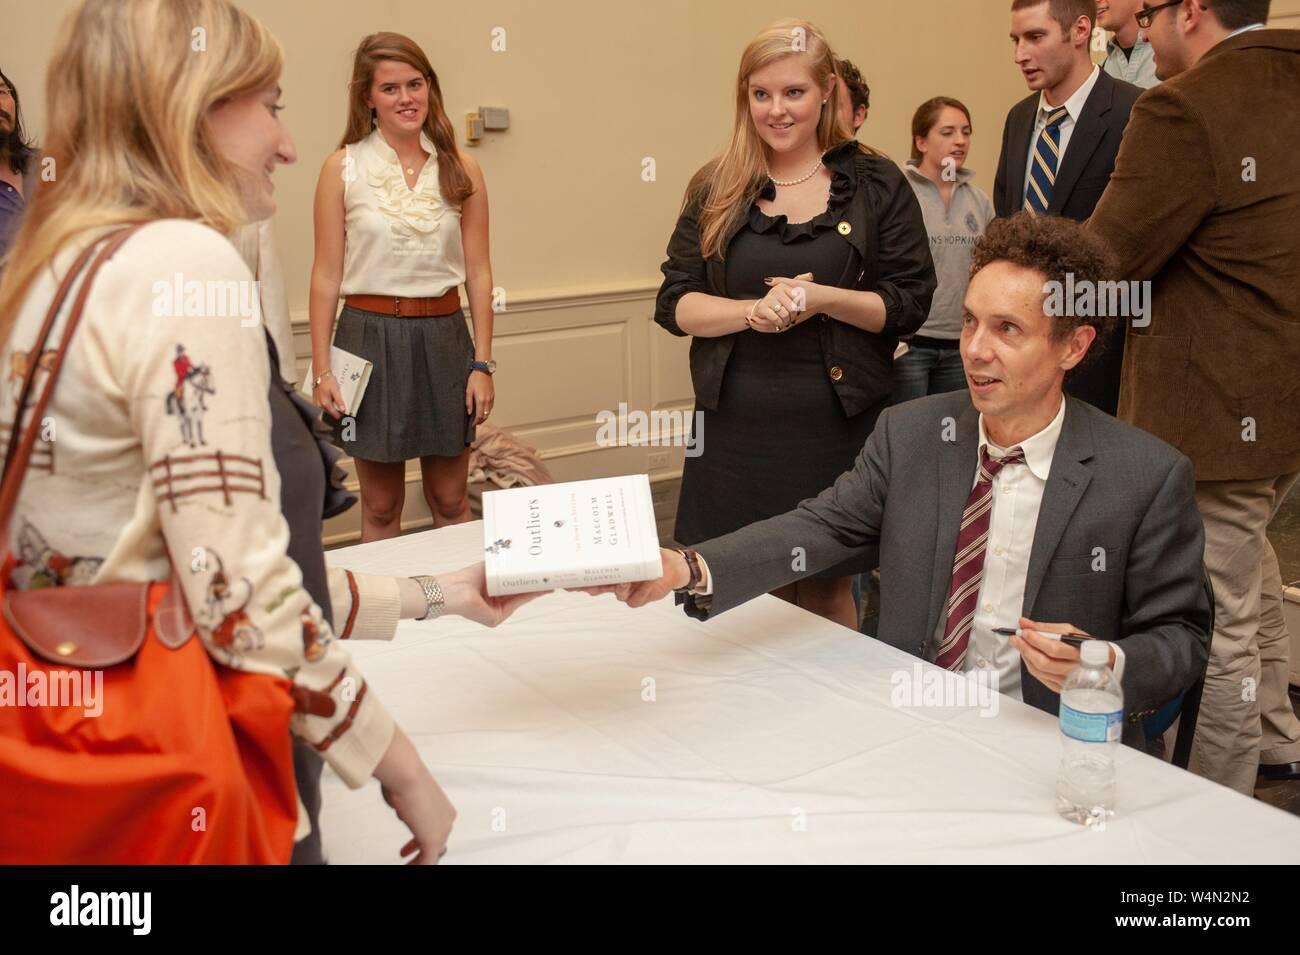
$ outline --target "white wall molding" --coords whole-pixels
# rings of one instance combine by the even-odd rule
[[[507,299],[507,309],[494,316],[493,354],[499,363],[496,379],[497,397],[492,422],[535,448],[558,481],[631,473],[649,473],[653,484],[666,486],[680,479],[687,435],[678,431],[657,437],[661,445],[604,446],[597,440],[599,412],[619,413],[621,403],[629,411],[692,411],[693,400],[688,367],[689,339],[670,335],[652,321],[656,285],[633,284],[615,287],[537,291]],[[432,522],[421,491],[418,461],[407,465],[403,529],[431,526]],[[326,545],[344,544],[359,539],[360,505],[325,524]],[[305,308],[291,315],[300,382],[311,356],[309,326]],[[360,493],[350,459],[343,459],[349,490]],[[675,504],[660,495],[660,513],[669,527]]]

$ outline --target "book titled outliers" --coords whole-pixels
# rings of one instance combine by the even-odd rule
[[[485,569],[488,594],[492,596],[655,579],[663,573],[648,476],[642,474],[491,491],[483,494],[483,517],[485,540]]]
[[[371,376],[374,367],[371,362],[336,346],[332,346],[330,369],[338,385],[346,414],[356,416]],[[309,364],[306,376],[299,390],[309,398],[312,396],[315,373],[313,366]]]

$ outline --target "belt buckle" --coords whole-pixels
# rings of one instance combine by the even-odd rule
[[[401,313],[400,309],[401,305],[401,298],[398,296],[394,296],[393,303],[394,301],[394,317],[401,317]]]

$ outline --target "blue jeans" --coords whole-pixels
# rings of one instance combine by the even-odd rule
[[[958,348],[911,347],[907,353],[894,362],[892,403],[897,404],[924,396],[966,389],[967,385],[963,366]]]

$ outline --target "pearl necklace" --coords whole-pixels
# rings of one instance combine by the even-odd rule
[[[812,178],[820,169],[823,164],[820,158],[816,164],[809,173],[802,177],[797,179],[785,181],[775,179],[770,173],[770,169],[766,170],[769,178],[775,185],[785,187],[797,185]]]

